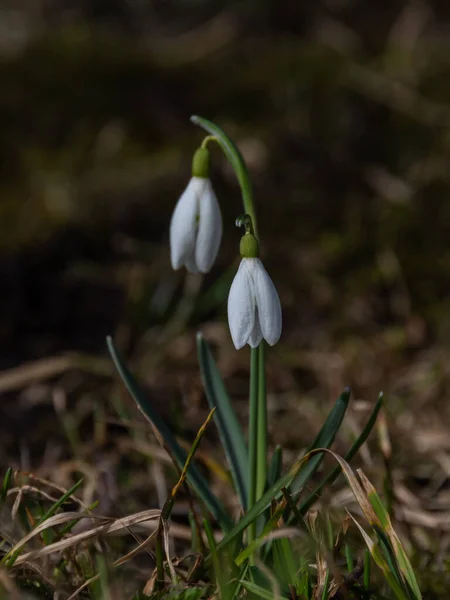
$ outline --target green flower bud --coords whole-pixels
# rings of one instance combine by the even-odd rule
[[[192,176],[206,179],[209,178],[209,170],[210,154],[207,148],[201,147],[195,152],[192,163]]]
[[[251,233],[247,232],[241,239],[240,244],[240,253],[242,258],[259,258],[259,245],[258,241],[255,236]]]

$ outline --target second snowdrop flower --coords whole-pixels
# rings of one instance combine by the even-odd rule
[[[253,348],[257,347],[263,338],[272,346],[280,339],[282,325],[282,317],[279,297],[272,281],[259,258],[259,245],[253,234],[248,231],[242,238],[240,247],[242,259],[237,273],[233,281],[228,298],[228,316],[230,331],[235,348],[240,349],[247,343]]]
[[[201,272],[206,273],[211,269],[218,252],[222,235],[222,219],[219,205],[209,178],[209,153],[207,149],[202,147],[197,150],[194,156],[192,168],[192,178],[179,200],[172,216],[170,227],[171,266],[176,270],[183,266],[193,273]]]

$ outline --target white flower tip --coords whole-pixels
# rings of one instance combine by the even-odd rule
[[[193,176],[180,198],[176,206],[171,220],[170,231],[171,262],[174,271],[183,266],[192,273],[206,273],[210,271],[218,252],[222,234],[222,219],[218,202],[211,185],[209,179]]]
[[[238,340],[232,337],[233,343],[237,351],[238,350],[242,349],[246,344],[246,341]]]
[[[228,316],[230,331],[235,348],[240,349],[247,343],[253,348],[257,347],[264,338],[270,346],[276,345],[281,335],[282,325],[282,317],[280,300],[272,281],[258,258],[243,258],[238,271],[232,283],[228,300]]]

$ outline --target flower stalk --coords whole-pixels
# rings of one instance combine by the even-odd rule
[[[263,494],[266,486],[267,470],[267,416],[265,370],[265,343],[263,337],[272,345],[277,342],[281,332],[281,309],[277,293],[259,258],[259,235],[253,194],[249,174],[241,153],[229,137],[215,123],[194,115],[190,120],[210,134],[203,142],[202,147],[212,138],[219,144],[234,170],[241,189],[245,217],[238,220],[237,225],[245,225],[246,232],[241,241],[241,248],[242,261],[230,292],[228,308],[232,317],[229,321],[235,347],[241,347],[248,342],[251,346],[249,406],[249,445],[248,510],[252,507]],[[256,534],[256,525],[254,521],[248,528],[248,543],[253,542]]]

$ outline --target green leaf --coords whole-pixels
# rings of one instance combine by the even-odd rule
[[[406,582],[408,595],[416,600],[420,600],[422,597],[412,566],[402,545],[400,540],[392,525],[390,517],[377,491],[364,474],[359,469],[358,473],[363,487],[366,493],[370,503],[380,523],[373,526],[379,539],[384,542],[384,547],[389,549],[392,554],[392,559],[398,567],[401,574],[401,579]]]
[[[290,540],[286,538],[282,538],[273,540],[273,547],[272,547],[274,567],[274,572],[278,580],[292,584],[294,584],[297,578],[297,574],[298,566],[295,554]]]
[[[339,397],[312,445],[308,450],[308,453],[317,448],[330,448],[341,425],[349,403],[351,393],[350,388],[346,388]],[[313,456],[299,473],[292,483],[291,487],[291,491],[295,493],[305,486],[305,485],[320,465],[323,459],[323,453]]]
[[[282,447],[278,444],[275,448],[270,462],[268,474],[268,486],[271,486],[280,478],[282,470],[282,464],[283,460]]]
[[[10,485],[13,471],[11,467],[9,467],[6,472],[5,476],[4,476],[0,491],[0,503],[1,505],[4,501],[5,502]]]
[[[344,456],[345,460],[349,462],[356,454],[363,444],[364,444],[372,430],[376,422],[377,417],[383,403],[383,393],[380,393],[376,404],[363,430],[360,435],[353,444],[348,452]],[[341,467],[339,465],[327,475],[299,508],[300,514],[305,514],[317,499],[322,489],[327,485],[333,482],[341,472]]]
[[[83,482],[85,478],[81,478],[53,504],[43,516],[36,522],[36,527],[42,523],[50,518],[75,492],[79,488]]]
[[[243,433],[213,356],[207,343],[199,332],[197,338],[197,346],[201,375],[204,388],[209,406],[216,409],[214,416],[218,429],[221,441],[229,463],[235,487],[241,501],[242,506],[246,511],[247,503],[248,452]]]
[[[181,447],[165,422],[155,410],[147,398],[138,386],[134,378],[122,360],[113,342],[111,337],[107,336],[107,341],[108,349],[120,376],[130,394],[143,414],[156,428],[168,446],[179,467],[182,468],[186,462],[187,454]],[[232,521],[219,499],[210,491],[210,487],[208,483],[198,470],[195,465],[190,464],[187,474],[187,479],[197,494],[224,531],[228,531],[233,525]]]
[[[253,582],[249,581],[241,580],[242,587],[243,587],[248,591],[253,594],[257,597],[263,600],[274,600],[274,598],[278,598],[280,600],[289,600],[286,596],[275,594],[274,590],[267,590]]]
[[[262,513],[271,506],[272,500],[280,495],[282,488],[288,487],[301,469],[304,463],[309,458],[302,458],[293,465],[290,470],[265,492],[262,497],[258,500],[230,531],[229,530],[217,546],[218,549],[221,549],[230,543],[237,536],[243,531]]]

